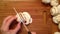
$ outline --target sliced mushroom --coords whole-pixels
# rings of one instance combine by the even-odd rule
[[[27,12],[25,12],[21,13],[20,11],[19,15],[20,16],[16,15],[17,17],[17,21],[24,22],[24,20],[26,25],[27,25],[31,23],[32,23],[32,19],[29,13]],[[22,16],[21,17],[21,15],[22,15]]]
[[[32,23],[32,19],[29,13],[27,12],[23,12],[22,14],[24,17],[26,21],[26,24]]]

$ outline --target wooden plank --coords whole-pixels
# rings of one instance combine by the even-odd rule
[[[8,1],[10,2],[4,1],[6,2],[0,2],[0,27],[3,22],[4,18],[5,18],[10,15],[16,15],[12,7],[15,7],[18,12],[24,12],[25,11],[30,13],[33,19],[33,20],[32,24],[28,25],[27,27],[32,31],[38,32],[36,33],[39,34],[53,34],[56,30],[57,32],[57,27],[56,29],[57,26],[52,22],[52,18],[50,14],[50,7],[51,9],[50,5],[45,5],[40,2],[42,1],[33,2],[29,2],[25,1],[27,2],[19,1],[15,1],[17,2],[11,1],[12,2]],[[19,31],[18,33],[21,34],[27,34],[26,29],[25,31],[24,27],[22,27],[22,32]],[[43,12],[46,11],[46,13]]]

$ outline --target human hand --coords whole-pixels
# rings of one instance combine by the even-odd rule
[[[36,32],[31,32],[32,34],[36,34]]]
[[[20,28],[20,23],[18,23],[16,28],[12,30],[9,30],[9,27],[13,20],[17,18],[16,16],[9,16],[5,18],[1,27],[2,34],[16,34]],[[32,34],[36,34],[36,32],[31,32]]]
[[[11,30],[9,30],[9,27],[13,20],[14,20],[18,17],[14,16],[9,16],[5,18],[1,27],[2,34],[16,34],[20,28],[20,23],[18,23],[15,29]]]

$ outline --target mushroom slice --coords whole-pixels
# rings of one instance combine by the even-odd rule
[[[17,13],[16,17],[17,15],[17,21],[24,22],[25,22],[26,25],[30,24],[31,22],[32,24],[32,19],[29,13],[27,12],[23,12],[21,13],[20,11],[19,16]]]
[[[31,23],[32,23],[32,19],[29,13],[27,12],[23,12],[22,14],[26,21],[25,25],[26,23],[27,25]]]

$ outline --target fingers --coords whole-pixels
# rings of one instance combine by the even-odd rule
[[[8,19],[9,19],[13,16],[9,16],[5,18],[3,22],[3,25],[5,25]]]
[[[6,25],[9,29],[9,27],[12,22],[12,21],[16,19],[16,16],[12,16],[7,22]]]
[[[36,34],[36,32],[31,32],[32,34]]]
[[[9,16],[5,18],[1,27],[1,30],[5,30],[4,31],[8,30],[6,26],[7,20],[11,18],[13,16]]]
[[[19,22],[14,30],[15,33],[18,32],[18,31],[21,27]]]

